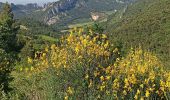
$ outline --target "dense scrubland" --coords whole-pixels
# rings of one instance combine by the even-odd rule
[[[24,21],[20,22],[14,20],[12,11],[8,4],[5,5],[3,10],[0,14],[0,85],[0,99],[5,100],[82,100],[148,100],[170,100],[170,73],[169,68],[170,52],[170,48],[169,44],[170,40],[169,30],[170,20],[168,11],[170,10],[169,1],[167,0],[142,0],[126,8],[127,12],[118,12],[109,17],[109,21],[88,26],[69,29],[68,33],[62,34],[56,34],[54,30],[50,27],[40,23],[33,23],[31,24]]]

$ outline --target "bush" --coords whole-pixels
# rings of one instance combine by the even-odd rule
[[[11,57],[11,55],[6,53],[4,50],[0,49],[0,78],[1,76],[0,81],[0,88],[3,89],[1,90],[5,92],[10,91],[9,83],[12,79],[10,76],[10,72],[11,72],[13,68],[12,65],[14,61]]]
[[[170,87],[169,83],[170,77],[170,73],[164,70],[163,66],[159,60],[155,55],[150,52],[141,49],[141,47],[136,49],[132,49],[126,57],[121,57],[119,50],[112,45],[105,34],[96,34],[91,31],[90,34],[81,34],[83,30],[73,30],[68,36],[62,37],[61,42],[56,45],[53,45],[50,47],[45,48],[45,50],[41,52],[37,52],[34,59],[29,57],[28,62],[31,67],[21,67],[17,73],[13,74],[16,79],[13,83],[13,85],[19,93],[25,99],[31,99],[36,98],[41,99],[69,99],[73,100],[90,99],[90,100],[97,99],[104,99],[108,100],[117,99],[155,99],[153,98],[162,99],[169,99]]]

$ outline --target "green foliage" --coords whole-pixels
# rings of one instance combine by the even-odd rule
[[[18,28],[15,25],[15,23],[13,19],[13,13],[11,11],[10,5],[6,4],[5,4],[3,8],[3,10],[0,14],[0,75],[1,79],[0,80],[0,84],[3,92],[4,91],[6,93],[10,90],[9,86],[9,82],[13,79],[10,77],[10,73],[13,69],[13,67],[12,66],[16,58],[16,56],[14,52],[16,52],[18,49],[16,45],[17,45],[16,42],[16,36]]]
[[[170,86],[169,85],[170,75],[169,70],[163,70],[162,65],[169,69],[170,61],[170,28],[170,0],[141,0],[127,7],[123,4],[114,5],[116,6],[114,7],[110,4],[116,1],[108,0],[100,1],[92,0],[86,0],[88,8],[81,7],[75,8],[66,13],[67,16],[62,17],[62,14],[58,16],[62,18],[58,25],[49,26],[39,21],[45,16],[44,12],[38,11],[30,15],[32,18],[23,18],[16,22],[21,23],[19,32],[10,7],[7,3],[0,15],[0,93],[0,100],[41,100],[74,99],[88,99],[92,100],[97,99],[113,99],[117,98],[122,99],[131,99],[138,98],[134,93],[138,96],[140,91],[140,97],[144,99],[150,96],[154,98],[162,97],[164,99],[168,99]],[[73,23],[79,27],[83,26],[83,24],[76,24],[74,23],[89,21],[90,13],[94,9],[97,11],[111,10],[123,8],[109,17],[107,23],[103,22],[89,22],[89,26],[84,26],[85,28],[75,28],[75,30],[70,30],[71,34],[67,36],[63,36],[60,41],[58,38],[64,34],[60,34],[55,30],[67,28],[67,23]],[[135,50],[129,48],[135,48],[141,46],[142,48]],[[14,64],[19,55],[19,59],[16,64]],[[155,52],[154,53],[146,52],[143,50]],[[161,58],[161,62],[157,57]],[[130,49],[130,52],[127,56],[127,54]],[[64,26],[65,27],[59,27],[57,26]],[[35,14],[35,19],[33,18]],[[49,47],[52,43],[53,45]]]
[[[55,28],[51,27],[47,25],[42,22],[36,20],[32,18],[20,18],[22,19],[18,20],[18,24],[19,22],[22,26],[26,27],[20,30],[23,35],[31,36],[43,34],[46,35],[53,37],[58,37],[60,35]]]
[[[92,30],[95,32],[99,33],[103,33],[104,31],[104,29],[100,24],[96,23],[92,26]]]
[[[45,71],[41,73],[35,73],[30,74],[26,72],[24,72],[24,69],[20,71],[13,72],[12,74],[15,79],[12,83],[11,81],[11,87],[15,88],[14,89],[14,91],[10,94],[14,95],[18,95],[19,99],[20,100],[35,100],[39,99],[42,100],[46,100],[51,99],[49,100],[54,100],[58,99],[59,95],[58,96],[56,95],[60,93],[57,93],[58,89],[58,84],[62,84],[60,83],[59,83],[57,74],[55,69],[54,68],[50,68]],[[12,95],[11,97],[13,97]]]
[[[6,4],[6,6],[5,4],[3,10],[0,14],[0,48],[4,49],[6,52],[16,51],[15,47],[16,45],[16,36],[18,29],[18,27],[16,27],[15,22],[13,18],[13,14],[11,10],[10,5]]]
[[[131,49],[127,56],[120,57],[120,53],[118,49],[113,47],[113,45],[107,40],[107,36],[104,34],[96,34],[90,31],[91,34],[81,34],[82,29],[76,29],[74,30],[70,30],[71,34],[65,37],[61,38],[60,44],[56,45],[54,43],[51,47],[47,47],[40,53],[42,55],[36,54],[34,59],[29,58],[27,63],[30,63],[30,67],[22,66],[18,69],[12,73],[12,74],[15,79],[10,85],[15,89],[14,95],[18,95],[22,99],[31,100],[37,99],[44,100],[48,99],[53,100],[59,99],[72,100],[78,99],[79,100],[85,99],[92,100],[100,99],[98,100],[127,99],[133,100],[140,99],[155,99],[153,98],[162,99],[169,99],[170,84],[169,86],[170,73],[162,68],[162,64],[159,60],[153,53],[145,51],[141,47],[136,49]]]
[[[170,38],[169,32],[170,32],[169,28],[170,24],[170,14],[168,13],[170,10],[170,1],[168,0],[141,0],[130,6],[129,5],[123,14],[122,13],[122,18],[117,20],[119,21],[118,22],[112,21],[117,17],[113,16],[108,23],[108,27],[107,31],[112,34],[110,34],[110,38],[113,42],[117,43],[118,42],[123,44],[124,51],[125,50],[126,50],[130,47],[135,47],[139,45],[141,45],[146,49],[148,49],[156,53],[161,59],[167,67],[168,66],[170,65],[170,48],[169,44]]]
[[[2,91],[6,92],[10,90],[9,83],[9,81],[13,80],[12,79],[10,76],[10,72],[11,72],[13,68],[12,67],[12,63],[14,62],[13,57],[5,52],[4,50],[0,49],[0,78],[1,76],[0,81],[0,87]]]

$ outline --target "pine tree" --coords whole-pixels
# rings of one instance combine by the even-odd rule
[[[9,83],[11,80],[10,74],[13,68],[12,66],[15,60],[15,55],[16,55],[15,51],[17,50],[16,45],[16,36],[18,32],[18,29],[15,24],[15,20],[13,19],[13,15],[10,5],[6,3],[3,8],[2,12],[0,14],[0,89],[5,92],[7,93],[10,89],[9,87]]]
[[[18,28],[15,23],[15,21],[13,17],[14,17],[11,9],[10,5],[6,3],[3,8],[3,10],[0,14],[0,48],[6,51],[7,52],[17,51],[16,50],[15,48],[16,44],[16,36],[18,29]]]

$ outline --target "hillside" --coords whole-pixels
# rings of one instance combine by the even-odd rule
[[[151,51],[155,52],[165,63],[165,65],[170,65],[170,43],[170,29],[169,31],[170,25],[170,1],[168,0],[141,0],[136,3],[132,5],[127,7],[126,11],[122,14],[122,18],[118,18],[120,14],[114,15],[111,17],[107,24],[108,24],[108,32],[111,32],[110,37],[113,41],[113,42],[119,43],[124,45],[122,46],[126,48],[130,47],[134,47],[140,45],[146,49],[148,49]],[[116,22],[115,18],[117,18]]]
[[[19,19],[23,17],[27,16],[36,11],[40,9],[41,9],[43,8],[37,5],[39,4],[34,3],[30,3],[25,5],[17,4],[15,4],[11,3],[11,7],[16,19]],[[1,3],[0,1],[0,12],[2,8],[4,4],[5,3]]]
[[[18,5],[5,3],[7,4],[0,3],[0,85],[0,100],[170,100],[170,0],[61,0],[59,1],[46,4],[42,7],[40,7],[36,4]]]
[[[91,12],[105,11],[117,9],[122,5],[122,6],[125,4],[121,4],[115,1],[109,0],[105,1],[105,0],[72,0],[61,0],[57,2],[53,2],[46,5],[44,7],[41,11],[35,13],[43,13],[43,16],[39,16],[44,22],[50,25],[53,24],[63,22],[61,23],[66,23],[66,24],[74,20],[84,18],[88,18],[88,20],[91,16]]]

